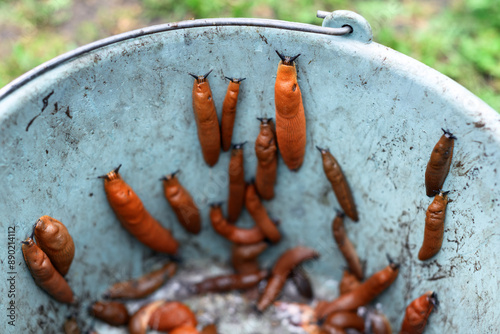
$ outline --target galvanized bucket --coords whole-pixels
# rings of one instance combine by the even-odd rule
[[[4,333],[59,332],[69,309],[53,301],[35,285],[23,261],[19,242],[29,234],[35,220],[46,213],[64,222],[75,239],[76,256],[67,280],[83,304],[95,299],[118,278],[136,277],[150,270],[152,253],[121,228],[106,200],[101,180],[96,178],[122,163],[122,176],[136,190],[150,212],[172,230],[181,243],[185,264],[227,262],[230,245],[214,232],[208,220],[208,203],[226,200],[229,154],[223,154],[215,167],[207,168],[201,155],[191,103],[192,78],[186,73],[204,73],[213,68],[210,83],[219,113],[227,85],[224,76],[247,78],[241,89],[234,135],[235,142],[254,141],[259,130],[257,117],[274,116],[274,83],[278,61],[275,50],[291,55],[302,53],[296,64],[307,117],[307,149],[304,164],[298,173],[291,172],[280,162],[275,200],[265,203],[270,213],[281,221],[284,240],[264,253],[262,264],[269,267],[285,249],[298,245],[312,246],[322,254],[321,259],[305,266],[319,291],[335,290],[335,281],[340,278],[344,262],[332,239],[330,225],[339,205],[323,173],[320,156],[314,145],[329,148],[343,167],[361,216],[359,224],[347,224],[348,232],[366,266],[366,276],[386,266],[386,252],[401,263],[400,277],[378,300],[397,332],[407,304],[427,290],[437,291],[442,305],[432,317],[425,333],[489,333],[497,331],[500,316],[498,295],[500,182],[500,116],[459,84],[413,59],[373,42],[369,23],[352,12],[340,11],[326,14],[322,27],[271,20],[243,19],[196,20],[149,27],[98,41],[49,61],[0,90],[0,189],[4,190],[0,204],[0,220],[4,241],[0,243],[3,270],[1,286]],[[425,195],[424,172],[433,147],[441,135],[441,128],[449,129],[458,137],[451,169],[445,185],[453,201],[448,206],[443,247],[434,259],[421,263],[416,255],[423,239],[425,212],[431,200]],[[203,214],[203,230],[199,236],[188,235],[176,222],[174,214],[163,197],[160,176],[181,168],[180,180],[193,195]],[[255,174],[256,159],[251,144],[245,150],[245,169],[248,180]],[[9,325],[11,311],[5,309],[15,304],[15,326]],[[242,225],[253,223],[245,212]],[[14,263],[7,257],[15,246]],[[222,322],[221,333],[230,332]],[[242,323],[238,330],[243,333],[247,328]],[[5,242],[10,235],[16,243]]]

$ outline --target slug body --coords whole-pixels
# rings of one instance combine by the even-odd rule
[[[357,210],[350,188],[338,162],[328,150],[317,147],[317,149],[321,152],[324,172],[331,185],[333,190],[340,205],[347,216],[356,222],[359,220]]]
[[[182,303],[174,301],[170,302],[166,302],[153,312],[148,322],[149,327],[155,330],[165,332],[169,332],[178,327],[187,326],[196,327],[197,323],[196,316],[189,307]]]
[[[344,329],[351,328],[363,332],[365,327],[364,319],[358,315],[357,315],[356,311],[342,311],[333,313],[328,316],[324,322],[323,327],[327,326],[331,326],[338,327]]]
[[[288,250],[280,256],[273,268],[271,276],[264,291],[257,304],[257,309],[262,312],[274,301],[282,289],[288,276],[293,269],[301,263],[307,260],[318,258],[319,254],[314,250],[306,247],[298,246]]]
[[[80,334],[81,332],[77,322],[75,318],[73,317],[71,317],[67,319],[64,324],[63,327],[64,334]]]
[[[201,334],[217,334],[217,328],[215,324],[208,324],[210,325],[206,325],[201,331]]]
[[[350,272],[354,274],[359,280],[363,280],[363,272],[361,264],[359,258],[355,249],[353,245],[347,236],[344,225],[344,213],[339,212],[333,221],[332,226],[333,236],[348,265]]]
[[[199,210],[190,194],[180,183],[174,172],[173,174],[168,175],[162,179],[164,188],[164,195],[172,208],[179,222],[184,228],[187,231],[193,234],[198,234],[201,229],[201,219]]]
[[[222,108],[221,129],[222,147],[223,151],[227,151],[230,149],[236,112],[236,110],[240,86],[240,84],[245,78],[240,79],[232,78],[226,78],[230,80]]]
[[[428,318],[434,307],[438,305],[437,295],[433,291],[428,291],[423,295],[416,299],[410,303],[406,310],[401,329],[400,334],[422,334],[427,324]]]
[[[183,326],[175,328],[171,331],[169,331],[169,334],[198,334],[200,333],[195,327],[191,326]]]
[[[224,219],[222,212],[221,207],[217,205],[211,207],[210,213],[210,217],[212,225],[215,231],[222,236],[231,241],[235,243],[242,244],[252,244],[260,242],[264,240],[265,236],[257,225],[253,227],[248,229],[243,228],[239,228],[233,225],[228,223],[226,219]]]
[[[190,74],[195,78],[192,92],[193,102],[193,109],[197,126],[199,140],[205,162],[211,167],[215,165],[219,158],[221,143],[219,123],[211,90],[207,78],[211,71],[203,76],[197,76]]]
[[[350,292],[343,295],[329,303],[323,304],[319,307],[316,308],[316,313],[319,319],[325,318],[327,316],[332,313],[342,311],[354,311],[359,307],[369,303],[392,284],[397,277],[399,270],[399,266],[392,263],[380,271],[374,274],[355,289]]]
[[[246,274],[255,273],[259,272],[260,268],[258,263],[257,258],[269,245],[265,242],[258,242],[258,243],[246,245],[235,244],[232,248],[231,263],[236,273],[241,274]]]
[[[343,276],[339,284],[339,294],[342,295],[347,293],[353,290],[358,287],[361,283],[359,279],[353,274],[348,271],[349,270],[344,270]]]
[[[328,325],[324,325],[326,326],[321,327],[319,331],[319,334],[346,334],[346,331],[345,331],[341,328],[334,326]]]
[[[290,274],[290,278],[293,283],[297,289],[297,290],[301,296],[309,300],[313,299],[314,295],[312,285],[309,278],[307,274],[303,268],[297,265]]]
[[[258,163],[256,172],[255,183],[256,188],[259,195],[262,199],[267,200],[274,198],[274,187],[276,182],[277,172],[277,154],[276,137],[271,118],[267,119],[259,119],[261,122],[259,135],[257,137],[255,144],[255,151]]]
[[[74,258],[75,248],[73,240],[64,224],[54,218],[45,215],[39,218],[34,227],[34,233],[37,243],[40,248],[49,258],[54,267],[62,276],[66,275]]]
[[[275,108],[276,132],[277,142],[284,162],[290,170],[296,171],[300,168],[303,162],[306,148],[306,121],[300,88],[297,81],[297,76],[296,67],[294,61],[299,55],[292,58],[284,56],[278,53],[281,59],[278,67],[275,85]]]
[[[224,292],[234,290],[245,290],[253,287],[257,285],[261,281],[265,279],[269,276],[269,270],[261,270],[255,273],[245,274],[236,274],[224,275],[208,278],[194,285],[194,289],[197,293],[220,292]]]
[[[159,307],[165,303],[165,301],[159,300],[150,303],[141,307],[130,319],[128,324],[129,334],[146,334],[148,328],[148,324],[153,314]]]
[[[124,304],[118,302],[112,301],[98,301],[91,305],[89,311],[90,315],[103,321],[113,326],[119,326],[128,324],[130,317],[128,313],[127,309]]]
[[[48,257],[35,243],[33,239],[30,237],[22,242],[22,250],[24,258],[29,270],[37,285],[45,291],[52,297],[59,302],[69,304],[74,302],[73,292],[63,277],[55,268]]]
[[[386,316],[382,313],[380,312],[375,312],[370,315],[370,325],[371,333],[376,334],[392,334],[392,328],[390,323]]]
[[[418,255],[419,260],[423,261],[431,258],[437,254],[441,248],[444,235],[444,224],[447,204],[448,202],[447,192],[440,192],[434,199],[430,206],[428,208],[426,212],[424,240]]]
[[[446,130],[442,129],[444,133],[432,151],[431,156],[426,168],[425,177],[426,194],[430,197],[434,196],[436,192],[440,191],[442,188],[449,171],[453,155],[454,141],[456,138],[453,134]]]
[[[145,297],[149,295],[155,291],[165,283],[170,278],[175,274],[177,266],[175,263],[167,263],[159,269],[147,274],[136,280],[132,280],[119,282],[110,287],[105,294],[106,298],[117,299],[115,298],[132,299],[137,299]]]
[[[249,212],[257,226],[262,230],[267,239],[273,243],[279,242],[281,238],[281,234],[276,225],[271,219],[268,214],[267,211],[261,202],[256,190],[255,184],[250,184],[246,186],[245,201],[245,205],[248,212]]]
[[[229,185],[228,208],[228,220],[231,224],[236,222],[241,212],[244,205],[245,191],[244,166],[243,146],[245,143],[233,145],[229,166]]]
[[[119,167],[104,176],[104,187],[108,201],[111,207],[124,228],[141,242],[155,251],[171,254],[177,254],[178,243],[173,237],[170,231],[162,226],[157,220],[153,218],[145,208],[141,200],[133,190],[121,177],[118,173]]]

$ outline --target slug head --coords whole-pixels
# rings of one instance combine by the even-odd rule
[[[40,217],[37,221],[34,226],[34,232],[36,231],[37,232],[37,236],[40,236],[40,233],[43,233],[47,239],[51,239],[51,237],[56,237],[60,230],[60,223],[56,220],[49,216],[45,215],[45,216]]]
[[[240,84],[239,83],[242,81],[246,79],[247,78],[236,78],[224,77],[227,79],[234,83]]]
[[[393,259],[392,259],[388,253],[387,252],[386,256],[389,262],[390,267],[394,270],[395,270],[399,269],[400,265],[399,263],[395,263]]]
[[[450,139],[456,140],[458,138],[452,134],[449,130],[446,130],[442,128],[441,129],[443,132],[445,136],[446,137]]]
[[[238,149],[242,149],[243,147],[247,142],[248,141],[246,141],[242,143],[232,144],[232,149],[234,150]]]
[[[345,217],[345,213],[341,210],[339,209],[335,209],[336,212],[336,216],[339,217],[343,218]]]
[[[323,155],[329,152],[329,149],[323,148],[318,147],[320,146],[315,146],[318,151]]]
[[[437,308],[439,305],[439,301],[436,292],[432,292],[428,298],[430,303],[437,309]]]
[[[204,75],[200,76],[197,76],[191,73],[187,73],[190,75],[196,80],[197,80],[197,83],[200,83],[205,82],[208,76],[213,70],[213,69],[211,70]]]
[[[257,117],[257,121],[258,120],[260,121],[262,125],[266,125],[270,123],[273,119],[274,118],[261,118]]]
[[[180,171],[179,169],[177,170],[172,173],[165,176],[160,179],[160,181],[167,181],[165,182],[172,180]]]
[[[122,164],[119,165],[119,166],[110,172],[105,175],[98,176],[98,178],[102,178],[106,180],[104,181],[111,181],[115,179],[120,179],[119,172],[120,167],[121,169]]]
[[[288,56],[285,56],[281,53],[276,50],[275,50],[278,55],[280,58],[283,64],[289,66],[293,66],[294,61],[302,54],[297,54],[297,55],[292,57]]]

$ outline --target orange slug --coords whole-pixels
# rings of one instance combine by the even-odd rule
[[[35,243],[32,236],[21,242],[24,259],[33,278],[36,284],[45,291],[52,297],[59,302],[69,304],[75,301],[73,293],[67,282],[65,281],[63,277],[55,268],[48,257]]]
[[[168,175],[161,179],[163,182],[165,199],[166,198],[173,210],[178,220],[185,230],[194,234],[198,234],[201,229],[201,219],[199,210],[190,194],[180,183],[176,175],[179,171],[173,173]]]
[[[325,303],[316,308],[317,318],[322,319],[332,313],[342,311],[354,311],[359,307],[369,303],[392,284],[397,277],[399,270],[399,265],[390,261],[390,264],[383,269],[373,275],[352,291],[341,296],[329,303]]]
[[[275,102],[276,132],[277,142],[284,162],[290,170],[297,171],[302,165],[304,158],[306,146],[306,121],[300,88],[297,81],[297,75],[295,61],[301,54],[291,57],[287,57],[276,51],[281,60],[278,67],[275,85]]]
[[[155,310],[149,319],[148,324],[150,328],[159,331],[164,331],[169,332],[179,327],[185,326],[189,326],[196,327],[197,323],[196,316],[189,307],[182,303],[175,301],[169,302],[164,302],[160,307]]]
[[[201,294],[211,292],[225,292],[233,290],[245,290],[257,286],[259,282],[265,279],[269,276],[269,270],[261,270],[255,273],[243,274],[235,274],[223,275],[207,278],[200,282],[194,285],[193,289],[196,293]]]
[[[437,293],[429,291],[423,295],[419,297],[410,303],[406,310],[401,329],[400,334],[422,334],[425,328],[430,314],[434,308],[438,306],[439,302],[437,298]]]
[[[174,238],[169,230],[165,228],[154,218],[150,214],[145,208],[141,200],[129,185],[123,180],[118,172],[121,165],[107,174],[98,178],[104,178],[104,187],[108,201],[111,207],[124,228],[141,242],[155,251],[171,254],[176,254],[178,249],[178,242]]]
[[[342,279],[341,280],[339,284],[339,294],[342,295],[347,293],[353,290],[358,287],[361,283],[359,279],[353,274],[348,270],[344,270]]]
[[[280,256],[273,268],[271,276],[263,293],[260,297],[257,305],[257,309],[262,312],[273,302],[281,291],[287,278],[293,269],[304,261],[318,258],[319,254],[313,249],[301,246],[296,247],[288,250]]]
[[[236,112],[236,110],[239,92],[241,82],[247,78],[234,78],[224,77],[230,81],[222,107],[221,130],[222,146],[223,151],[227,151],[230,149]]]
[[[63,326],[63,328],[64,334],[80,334],[81,332],[77,322],[74,316],[70,316],[72,317],[68,317]]]
[[[322,327],[329,326],[333,326],[344,329],[350,328],[355,329],[362,332],[364,331],[365,327],[364,319],[358,315],[357,315],[356,311],[340,311],[331,314],[327,317]]]
[[[376,334],[392,334],[392,328],[390,323],[386,316],[383,313],[379,312],[375,312],[370,315],[370,325],[371,333]]]
[[[442,129],[444,133],[432,151],[431,156],[426,168],[425,177],[426,194],[430,197],[434,196],[436,192],[443,188],[442,187],[448,174],[453,156],[454,142],[457,138],[450,132]]]
[[[305,298],[310,300],[314,298],[314,295],[311,282],[305,270],[302,267],[298,266],[292,270],[289,277],[297,289],[300,295]]]
[[[197,126],[199,140],[205,162],[211,167],[215,165],[219,158],[221,143],[219,123],[212,94],[207,77],[212,71],[212,70],[202,76],[199,76],[189,73],[195,79],[194,82],[192,94],[193,100],[193,109]]]
[[[141,307],[130,319],[128,324],[129,334],[146,334],[148,328],[148,324],[153,314],[159,307],[165,303],[165,301],[159,300],[150,303]]]
[[[64,224],[50,216],[44,215],[37,220],[34,227],[34,232],[37,244],[40,248],[49,258],[54,267],[62,276],[66,275],[73,260],[75,252],[75,246],[72,238]]]
[[[346,334],[346,331],[345,331],[341,328],[334,326],[330,326],[326,325],[320,329],[319,334]]]
[[[241,212],[244,204],[245,192],[245,188],[246,186],[244,176],[244,162],[243,147],[246,143],[234,144],[231,153],[231,157],[229,165],[229,185],[228,208],[228,215],[227,220],[231,223],[235,223]]]
[[[112,301],[98,301],[89,306],[89,311],[90,315],[107,323],[113,326],[119,326],[128,324],[130,317],[127,309],[124,304],[118,302]]]
[[[252,183],[247,185],[245,195],[245,205],[248,212],[249,212],[257,226],[261,229],[267,239],[273,243],[279,242],[281,238],[281,234],[276,225],[271,219],[268,214],[267,211],[261,202],[256,190],[255,184]]]
[[[418,255],[419,260],[423,261],[431,258],[437,254],[441,248],[443,240],[444,230],[444,224],[448,199],[447,195],[450,191],[444,192],[440,191],[435,197],[433,201],[426,211],[425,228],[423,244],[422,245]]]
[[[217,328],[215,324],[211,324],[204,326],[202,330],[201,329],[201,334],[217,334]]]
[[[324,172],[331,185],[333,190],[340,205],[347,216],[356,222],[359,220],[357,211],[351,191],[346,179],[338,162],[328,150],[315,146],[321,152]]]
[[[180,326],[182,327],[178,327],[169,332],[169,334],[197,334],[201,333],[194,327],[192,326]]]
[[[211,222],[214,229],[217,233],[229,240],[235,243],[242,244],[252,244],[257,243],[264,240],[265,236],[257,225],[253,227],[248,229],[243,228],[239,228],[233,225],[228,223],[226,219],[225,220],[219,203],[211,205],[210,216]]]
[[[344,225],[344,213],[340,211],[337,211],[337,214],[333,221],[332,225],[333,237],[337,244],[339,249],[343,255],[347,263],[351,273],[353,273],[359,280],[363,280],[363,272],[361,264],[359,258],[355,249],[353,245],[347,236]]]
[[[256,118],[261,122],[259,135],[257,137],[255,144],[255,151],[258,163],[257,162],[257,167],[255,179],[255,186],[260,197],[265,200],[269,200],[274,198],[274,187],[276,182],[277,168],[277,155],[276,136],[273,127],[272,118]]]
[[[236,273],[241,274],[246,274],[255,273],[260,270],[259,264],[256,258],[268,247],[267,243],[262,241],[254,244],[244,245],[238,244],[234,244],[232,248],[231,263]]]
[[[159,288],[170,278],[175,274],[177,267],[176,263],[170,262],[161,267],[161,268],[145,275],[136,280],[125,281],[116,283],[110,287],[104,295],[107,298],[115,299],[119,298],[128,299],[139,299],[148,296]]]

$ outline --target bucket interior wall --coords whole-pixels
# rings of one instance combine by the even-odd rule
[[[151,214],[174,232],[186,261],[228,261],[230,244],[213,231],[208,216],[210,202],[227,202],[229,153],[222,153],[216,167],[210,168],[203,162],[192,109],[192,73],[203,74],[212,69],[209,80],[219,117],[228,82],[224,77],[247,77],[241,86],[233,142],[249,141],[244,151],[246,180],[255,176],[256,159],[253,146],[260,127],[256,117],[274,117],[274,85],[279,59],[274,50],[291,56],[301,53],[297,61],[298,80],[302,93],[307,122],[307,145],[304,163],[299,172],[288,171],[280,157],[275,200],[264,203],[273,217],[281,219],[282,242],[266,251],[262,259],[263,266],[270,266],[284,250],[297,245],[311,246],[321,253],[321,258],[304,266],[318,285],[341,277],[344,261],[332,239],[331,222],[339,205],[323,172],[320,155],[315,146],[328,148],[340,163],[352,190],[360,217],[359,224],[346,220],[346,227],[369,276],[387,265],[386,253],[402,265],[396,282],[376,301],[381,303],[396,332],[399,328],[407,304],[428,290],[437,291],[442,306],[433,316],[426,333],[467,333],[471,327],[482,333],[491,332],[499,319],[498,296],[498,219],[500,207],[500,119],[493,110],[458,84],[416,61],[376,43],[365,44],[344,38],[269,28],[225,26],[171,31],[134,38],[86,53],[35,78],[0,101],[0,188],[4,191],[0,203],[0,222],[6,238],[8,226],[15,226],[16,247],[15,278],[17,319],[15,328],[6,325],[8,332],[28,332],[43,324],[48,331],[60,328],[68,311],[35,286],[23,260],[19,242],[30,234],[34,222],[42,215],[50,215],[64,222],[75,240],[76,255],[68,276],[71,287],[84,303],[96,298],[113,282],[147,273],[153,253],[130,236],[119,224],[107,202],[100,176],[121,164],[121,176],[134,188]],[[441,127],[457,135],[452,166],[444,188],[451,190],[442,249],[435,258],[421,263],[416,256],[423,240],[425,212],[432,199],[425,196],[424,173],[431,151],[442,134]],[[203,226],[201,234],[192,237],[181,228],[164,197],[160,177],[178,169],[180,182],[190,191],[202,212]],[[241,218],[242,227],[253,225],[246,211]],[[6,266],[7,244],[0,244],[1,255]],[[2,298],[7,297],[8,285],[0,285]]]

